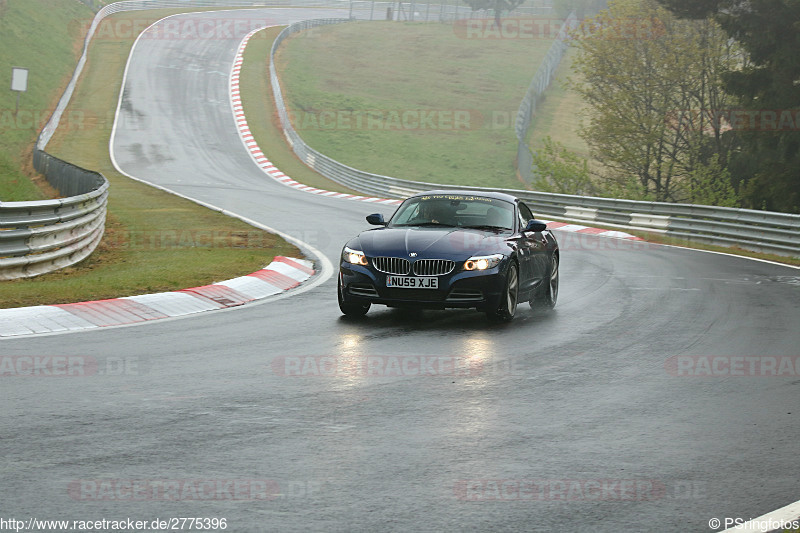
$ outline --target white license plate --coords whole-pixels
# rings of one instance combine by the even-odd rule
[[[404,288],[427,289],[438,289],[438,278],[434,277],[419,277],[397,276],[387,276],[386,281],[386,287],[391,288]]]

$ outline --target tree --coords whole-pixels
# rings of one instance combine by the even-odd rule
[[[571,83],[590,106],[589,123],[581,132],[593,154],[608,171],[606,178],[619,187],[625,187],[635,176],[641,189],[638,197],[650,197],[658,201],[685,201],[691,199],[689,184],[698,168],[707,166],[714,159],[723,166],[727,160],[731,137],[723,135],[724,123],[701,111],[711,106],[726,107],[728,97],[721,89],[720,73],[738,61],[738,56],[724,32],[714,22],[679,20],[653,0],[617,0],[577,31],[575,42],[581,53],[574,65],[582,81]]]
[[[688,184],[690,188],[689,195],[689,202],[696,204],[701,204],[725,207],[739,207],[741,202],[740,197],[732,184],[730,172],[720,164],[718,157],[714,157],[709,163],[699,165],[692,171],[690,180]]]
[[[588,170],[588,161],[572,153],[563,144],[553,141],[549,136],[544,139],[543,146],[533,154],[534,179],[531,183],[534,189],[538,191],[577,195],[589,195],[594,192]]]
[[[737,98],[737,105],[757,120],[747,122],[739,136],[741,147],[732,155],[729,165],[733,176],[743,190],[743,199],[748,207],[769,209],[800,213],[800,103],[800,1],[791,0],[658,0],[668,9],[679,16],[694,19],[711,17],[718,22],[725,32],[739,43],[747,54],[748,61],[732,69],[723,76],[725,89]],[[771,121],[774,113],[788,117],[784,123]]]
[[[494,11],[494,18],[496,27],[500,29],[501,21],[501,13],[504,11],[510,11],[516,8],[526,0],[465,0],[465,3],[471,7],[473,11],[482,9]]]

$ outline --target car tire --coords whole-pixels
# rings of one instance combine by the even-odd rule
[[[360,303],[346,302],[343,297],[343,292],[340,279],[337,283],[337,292],[338,302],[340,310],[344,315],[356,317],[359,316],[364,316],[369,310],[372,304],[368,303],[364,304]]]
[[[510,265],[506,278],[506,282],[500,304],[500,306],[497,310],[487,311],[487,317],[493,321],[508,322],[514,318],[518,302],[519,292],[519,270],[516,262],[512,261]]]
[[[559,259],[558,255],[554,253],[551,258],[550,266],[548,274],[547,281],[539,294],[530,301],[531,307],[538,310],[550,310],[554,308],[557,302],[559,283]]]

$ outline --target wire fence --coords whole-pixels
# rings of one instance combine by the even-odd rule
[[[521,177],[527,184],[533,180],[533,155],[528,144],[528,134],[537,106],[542,99],[546,90],[552,83],[561,62],[568,47],[569,32],[578,25],[577,15],[573,11],[565,20],[555,40],[547,53],[543,62],[536,72],[521,103],[516,117],[515,130],[518,141],[517,161],[516,166]]]
[[[480,18],[494,18],[494,10],[473,10],[469,5],[460,2],[448,3],[434,3],[418,1],[404,2],[392,2],[369,0],[354,0],[350,1],[351,19],[354,13],[359,13],[363,15],[355,17],[367,20],[386,20],[416,22],[432,22],[451,23],[457,20]],[[538,16],[550,14],[553,6],[546,2],[526,4],[507,12],[506,16],[514,17],[527,16]],[[368,11],[369,15],[365,16]]]

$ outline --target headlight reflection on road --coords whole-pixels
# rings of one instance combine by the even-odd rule
[[[448,414],[452,421],[451,427],[458,437],[466,442],[483,438],[494,431],[494,425],[498,416],[494,395],[499,375],[494,370],[494,362],[497,355],[496,346],[488,334],[481,332],[473,332],[463,338],[461,345],[461,356],[465,358],[473,370],[470,376],[461,381],[461,398],[458,402],[453,404]]]
[[[361,369],[364,363],[365,354],[361,351],[364,345],[363,335],[357,334],[345,334],[340,336],[336,357],[338,370],[336,378],[340,383],[354,386],[361,382],[366,378],[365,374]]]
[[[483,332],[474,332],[463,339],[462,354],[473,368],[479,368],[482,370],[474,373],[474,379],[470,382],[477,383],[491,379],[491,376],[487,376],[487,372],[491,374],[491,366],[495,356],[495,346],[491,339]]]
[[[289,375],[327,377],[346,387],[358,385],[369,379],[430,379],[457,380],[468,388],[488,386],[497,383],[495,344],[490,335],[478,332],[461,339],[460,348],[448,354],[433,354],[421,352],[411,352],[399,354],[363,353],[368,344],[363,335],[356,333],[340,334],[334,352],[324,356],[310,356],[302,358],[287,357],[286,366],[291,367]]]

